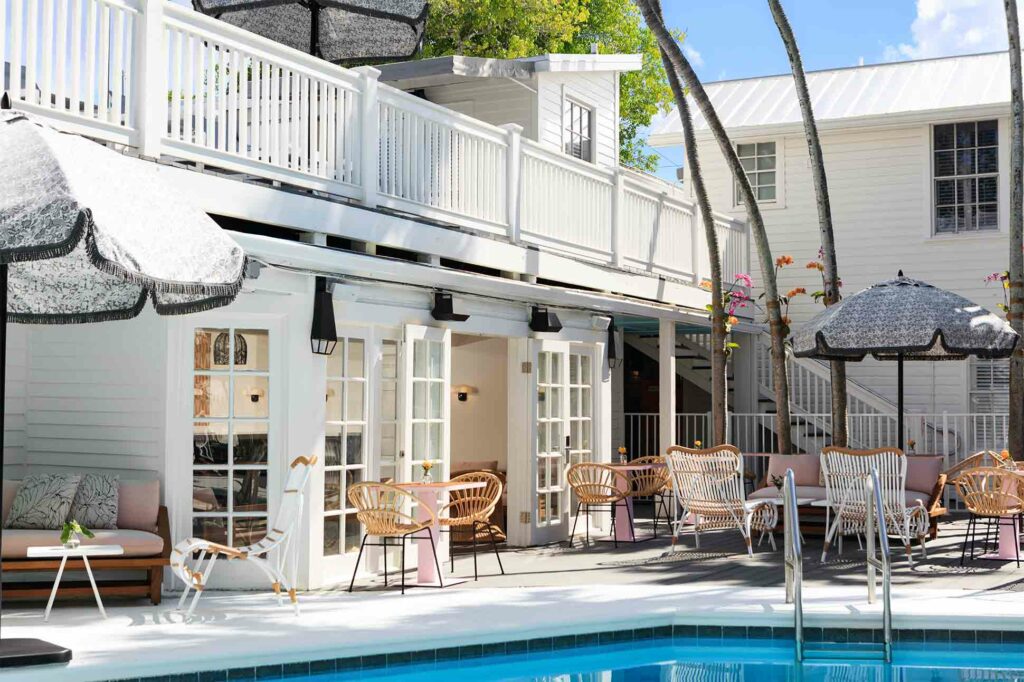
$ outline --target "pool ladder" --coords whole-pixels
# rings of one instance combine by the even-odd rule
[[[802,590],[802,539],[799,526],[795,480],[792,469],[786,471],[783,496],[786,602],[794,604],[794,624],[795,654],[798,662],[808,659],[826,660],[845,659],[873,659],[891,662],[892,642],[890,550],[877,468],[873,467],[866,481],[866,536],[868,603],[877,602],[877,573],[881,571],[883,586],[883,642],[881,648],[863,646],[829,647],[826,642],[812,649],[805,646]],[[875,551],[876,534],[880,551]]]

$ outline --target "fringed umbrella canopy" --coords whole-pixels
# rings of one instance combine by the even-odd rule
[[[414,56],[421,46],[428,13],[427,0],[192,0],[195,9],[251,32],[334,63],[404,59]]]
[[[242,250],[212,219],[160,179],[155,165],[129,158],[81,137],[55,131],[13,111],[3,111],[0,120],[0,263],[9,265],[8,319],[15,322],[63,324],[125,319],[138,315],[149,296],[159,314],[184,314],[229,304],[240,290],[244,275],[245,256]]]
[[[795,356],[824,359],[860,360],[869,354],[879,359],[932,360],[959,360],[971,356],[986,358],[1003,358],[1011,356],[1019,337],[1003,318],[959,295],[901,274],[897,278],[871,286],[828,308],[803,325],[791,338]]]

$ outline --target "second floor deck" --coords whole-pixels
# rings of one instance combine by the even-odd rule
[[[137,155],[223,169],[247,180],[294,188],[360,206],[454,227],[618,269],[637,271],[697,286],[709,273],[706,243],[697,210],[680,189],[657,178],[623,168],[609,168],[582,161],[525,138],[517,125],[493,126],[378,82],[376,68],[340,68],[165,0],[10,0],[0,7],[0,53],[4,59],[3,85],[17,108],[46,117],[56,127],[128,148]],[[744,223],[724,215],[715,216],[726,278],[749,270],[748,237]]]

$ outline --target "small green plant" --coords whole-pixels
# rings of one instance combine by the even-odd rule
[[[75,520],[71,520],[63,524],[60,540],[62,544],[67,544],[71,539],[73,535],[80,539],[80,535],[91,539],[95,537],[93,532]]]
[[[777,489],[781,491],[784,485],[784,478],[776,475],[771,475],[771,482]]]

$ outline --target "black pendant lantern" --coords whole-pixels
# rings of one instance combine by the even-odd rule
[[[314,354],[331,355],[337,344],[337,336],[333,305],[333,298],[327,286],[327,280],[323,277],[316,277],[316,289],[314,297],[314,306],[311,333],[311,349]]]
[[[453,300],[451,294],[443,292],[434,292],[434,305],[431,311],[431,315],[435,320],[442,321],[465,321],[471,317],[467,314],[458,314],[453,311]]]
[[[531,319],[529,323],[529,328],[535,332],[550,332],[555,333],[561,331],[562,325],[556,313],[548,310],[548,308],[534,305],[531,310]]]
[[[613,317],[609,322],[607,333],[607,360],[609,369],[614,369],[622,364],[622,358],[619,358],[618,354],[616,338],[616,329]]]
[[[213,360],[214,364],[224,366],[228,365],[231,356],[230,345],[230,338],[227,332],[222,332],[214,339],[213,350]],[[234,354],[234,362],[236,366],[243,366],[247,364],[247,343],[243,335],[239,333],[235,333],[234,338],[235,347]]]

